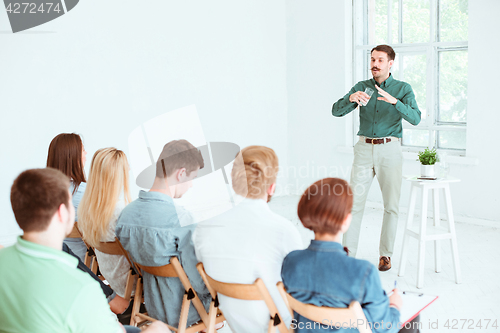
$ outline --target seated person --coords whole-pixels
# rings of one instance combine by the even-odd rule
[[[207,310],[211,301],[211,297],[203,281],[196,268],[197,262],[192,241],[192,232],[195,225],[185,225],[184,221],[189,224],[190,214],[182,208],[174,204],[173,199],[182,197],[192,185],[192,180],[198,175],[198,170],[204,166],[202,155],[192,144],[185,140],[176,140],[165,144],[156,164],[156,175],[152,188],[147,192],[141,190],[138,198],[124,208],[117,221],[116,234],[125,249],[130,255],[133,261],[146,266],[162,266],[168,264],[171,256],[177,256],[193,287]],[[182,301],[185,290],[180,281],[177,277],[156,277],[145,272],[143,276],[145,305],[150,316],[176,327],[178,326]],[[191,303],[187,324],[191,325],[199,321],[200,317]]]
[[[272,149],[261,146],[250,146],[243,149],[235,160],[232,172],[232,185],[236,194],[243,196],[242,201],[230,210],[198,225],[193,237],[197,257],[204,265],[205,270],[209,276],[222,282],[248,284],[254,283],[257,278],[262,278],[286,323],[290,325],[291,317],[276,287],[276,283],[280,280],[281,262],[290,251],[303,248],[301,238],[297,229],[290,221],[271,211],[267,203],[275,191],[278,168],[278,158]],[[251,301],[239,300],[219,295],[220,307],[232,331],[240,333],[245,332],[251,333],[267,332],[270,315],[264,301]]]
[[[318,181],[309,187],[302,196],[298,205],[298,214],[303,226],[315,232],[315,238],[307,249],[292,252],[283,260],[282,275],[283,282],[288,292],[299,301],[318,306],[325,306],[337,308],[346,308],[354,299],[360,303],[373,332],[397,332],[402,302],[401,297],[396,289],[389,298],[382,288],[377,268],[370,262],[347,256],[347,251],[341,246],[341,235],[346,232],[349,227],[351,219],[351,210],[353,201],[351,188],[346,181],[338,178],[328,178]],[[291,327],[298,333],[307,332],[337,332],[352,331],[347,329],[337,329],[333,326],[319,325],[296,313]],[[399,332],[412,332],[404,329]],[[418,321],[418,316],[413,321]]]
[[[60,171],[70,178],[70,183],[72,195],[72,202],[77,212],[79,203],[86,189],[86,181],[84,168],[86,161],[86,157],[87,153],[85,149],[81,138],[78,134],[72,133],[62,133],[53,138],[50,144],[48,151],[46,167],[50,167]],[[65,238],[64,242],[83,262],[87,248],[82,238]],[[76,217],[74,218],[78,221]]]
[[[62,250],[67,253],[78,259],[78,263],[77,268],[82,271],[90,275],[94,280],[98,282],[107,300],[109,305],[112,312],[118,315],[122,314],[129,306],[129,301],[118,295],[116,293],[110,286],[106,284],[87,267],[76,254],[74,254],[68,246],[64,242]]]
[[[51,168],[27,170],[20,174],[13,183],[10,196],[12,207],[17,223],[24,232],[13,246],[0,250],[0,315],[1,331],[10,332],[141,332],[138,328],[132,327],[124,328],[109,309],[104,295],[96,282],[87,274],[77,269],[78,260],[67,253],[61,251],[64,238],[73,230],[75,211],[71,200],[70,179],[59,171]],[[164,323],[157,322],[148,332],[170,332]]]
[[[86,190],[81,200],[78,211],[78,226],[86,243],[93,247],[98,247],[101,242],[111,242],[115,240],[115,230],[117,218],[125,206],[130,202],[129,185],[129,165],[125,153],[115,148],[106,148],[97,150],[92,159]],[[131,268],[128,259],[123,255],[115,255],[103,253],[95,249],[97,260],[99,264],[99,270],[110,285],[121,298],[125,296],[128,275]]]

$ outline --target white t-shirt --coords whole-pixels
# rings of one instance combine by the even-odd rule
[[[205,271],[213,278],[222,282],[231,283],[253,284],[257,278],[261,278],[266,285],[282,317],[287,324],[291,323],[291,317],[276,287],[276,283],[281,280],[281,268],[284,257],[291,251],[304,248],[298,231],[289,220],[271,211],[266,202],[261,199],[243,199],[240,204],[220,215],[199,224],[196,229],[193,238],[197,259],[204,264]],[[268,308],[263,301],[249,301],[239,300],[219,295],[220,307],[232,330],[239,333],[246,332],[250,333],[267,332],[270,316]]]
[[[99,265],[99,269],[112,288],[119,296],[124,297],[126,289],[126,286],[130,265],[126,257],[122,255],[111,255],[95,250],[95,251]],[[100,240],[104,242],[110,242],[115,240],[115,230],[118,217],[125,206],[124,200],[119,200],[116,205],[115,209],[108,227],[106,238]],[[131,288],[134,292],[135,287]]]

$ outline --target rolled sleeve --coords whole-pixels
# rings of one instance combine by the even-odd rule
[[[418,125],[421,120],[421,112],[418,107],[413,91],[410,85],[405,86],[405,94],[395,105],[396,110],[400,113],[402,117],[412,125]]]
[[[336,117],[340,117],[344,116],[348,114],[357,108],[358,103],[350,102],[349,99],[350,95],[359,90],[356,90],[357,86],[354,86],[346,95],[333,104],[332,109],[332,115]]]
[[[398,332],[398,325],[400,318],[400,314],[398,310],[389,306],[389,299],[384,290],[382,289],[378,273],[373,265],[371,265],[368,272],[364,286],[363,302],[362,306],[368,321],[373,324],[373,332]]]

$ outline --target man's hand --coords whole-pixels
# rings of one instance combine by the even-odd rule
[[[396,307],[400,312],[402,305],[402,299],[399,293],[398,294],[398,289],[394,289],[392,294],[389,298],[390,306]]]
[[[349,100],[350,102],[354,102],[361,106],[363,106],[367,104],[370,98],[370,96],[364,92],[362,91],[357,91],[349,96]]]
[[[389,103],[394,105],[399,101],[388,93],[381,89],[379,86],[375,85],[375,86],[378,91],[379,95],[383,96],[382,97],[378,97],[377,100],[381,100]]]

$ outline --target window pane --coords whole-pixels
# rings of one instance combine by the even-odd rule
[[[368,0],[368,19],[369,23],[368,34],[368,44],[378,45],[379,44],[387,44],[387,14],[388,0]]]
[[[439,40],[443,42],[464,41],[468,40],[468,0],[439,0]]]
[[[438,148],[457,149],[461,149],[466,150],[466,131],[438,131]]]
[[[429,0],[403,0],[403,43],[418,43],[429,42],[430,32],[430,7]]]
[[[466,122],[467,94],[467,87],[468,79],[467,75],[468,67],[468,51],[443,51],[439,53],[439,110],[438,121],[445,122]]]
[[[392,0],[392,9],[391,7],[392,12],[391,16],[392,24],[392,44],[396,44],[399,43],[399,38],[398,40],[399,34],[399,0]]]
[[[422,119],[425,119],[427,114],[426,109],[427,86],[426,82],[427,78],[427,60],[425,54],[415,54],[411,55],[405,54],[400,54],[399,62],[402,64],[402,73],[399,73],[399,79],[408,83],[411,85],[416,97],[417,104],[422,114]],[[398,62],[398,67],[401,68]],[[397,80],[398,77],[394,76]]]
[[[402,144],[408,146],[428,147],[429,143],[429,131],[427,130],[405,129],[403,129],[403,135]]]

